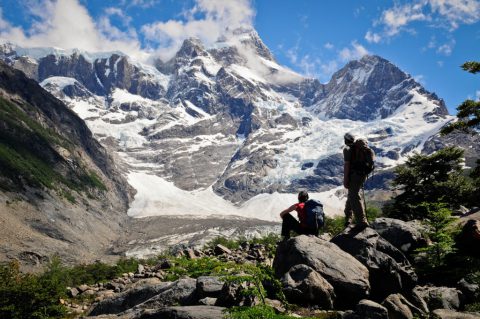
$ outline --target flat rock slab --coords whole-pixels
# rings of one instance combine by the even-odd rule
[[[177,306],[173,307],[168,307],[162,308],[158,310],[145,310],[138,319],[152,319],[156,318],[169,319],[220,319],[225,317],[224,312],[226,308],[213,306]]]

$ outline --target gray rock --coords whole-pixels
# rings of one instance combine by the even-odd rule
[[[224,283],[219,277],[207,276],[202,276],[197,279],[196,287],[197,293],[198,298],[202,298],[209,297],[217,298],[220,296]]]
[[[409,253],[420,247],[424,247],[427,243],[427,241],[421,233],[421,224],[414,222],[405,222],[400,220],[388,218],[377,218],[370,226],[379,233],[385,239],[398,249],[405,253]]]
[[[134,318],[143,319],[152,319],[156,318],[169,319],[220,319],[225,317],[224,312],[225,308],[213,306],[176,306],[174,307],[167,307],[154,310],[146,310],[139,316]]]
[[[224,246],[220,244],[217,244],[214,249],[215,254],[218,255],[226,254],[230,255],[232,253],[231,250]]]
[[[217,301],[217,298],[207,297],[203,298],[198,300],[198,304],[203,305],[212,306],[216,305]]]
[[[460,280],[457,284],[457,288],[461,291],[464,296],[465,300],[465,303],[470,303],[475,301],[477,295],[480,291],[480,285],[475,283],[472,283],[468,282],[465,278]]]
[[[403,295],[399,294],[392,294],[385,299],[382,304],[388,311],[389,319],[411,319],[415,317],[413,316],[420,317],[424,316],[427,314],[419,309],[406,299]]]
[[[239,306],[253,306],[261,303],[257,296],[253,294],[247,292],[251,289],[256,289],[256,286],[250,282],[245,281],[240,283],[230,282],[226,282],[223,287],[220,295],[217,301],[217,305],[226,307]]]
[[[423,286],[425,287],[417,286],[414,288],[414,292],[424,299],[428,306],[431,311],[438,309],[445,309],[456,310],[460,309],[463,305],[463,294],[458,290],[454,288],[445,287]]]
[[[141,309],[146,309],[160,307],[164,306],[181,305],[193,305],[196,301],[196,279],[188,278],[183,278],[185,279],[180,279],[175,282],[156,294],[151,298],[135,307]]]
[[[342,319],[392,319],[389,318],[387,309],[381,305],[375,302],[370,300],[364,299],[359,302],[356,307],[354,311],[347,311],[342,314]]]
[[[381,305],[373,301],[364,299],[360,301],[357,305],[355,309],[355,314],[359,316],[360,318],[371,319],[389,319],[387,309]]]
[[[157,279],[145,279],[147,280],[142,280],[136,283],[135,286],[128,290],[113,296],[112,298],[106,299],[98,303],[93,305],[91,310],[89,311],[88,315],[93,316],[104,314],[117,314],[122,312],[135,306],[172,287],[173,283],[161,282]]]
[[[282,279],[283,291],[287,299],[290,303],[302,305],[315,305],[319,306],[323,309],[333,309],[335,297],[334,289],[323,277],[310,267],[306,265],[301,264],[292,267],[284,276]]]
[[[336,245],[313,236],[300,235],[278,245],[275,258],[273,264],[276,276],[280,278],[292,267],[300,264],[304,264],[312,268],[330,283],[334,287],[337,303],[339,307],[352,307],[357,304],[359,300],[363,299],[369,295],[370,289],[368,269],[350,255],[342,250]]]
[[[480,317],[480,313],[463,312],[459,312],[448,309],[437,309],[433,311],[433,318],[436,319],[479,319]]]
[[[373,229],[368,227],[363,230],[359,228],[348,228],[333,238],[332,242],[338,245],[340,248],[349,253],[369,269],[370,277],[370,284],[372,288],[372,297],[376,300],[382,300],[390,294],[402,291],[410,291],[415,285],[417,280],[417,276],[404,254],[384,239]]]

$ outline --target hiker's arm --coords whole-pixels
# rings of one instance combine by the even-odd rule
[[[344,166],[344,181],[343,183],[345,188],[349,189],[349,179],[350,167],[350,163],[349,161],[345,161]]]
[[[293,205],[288,208],[284,210],[280,213],[280,217],[283,219],[285,215],[295,210],[296,208],[296,204]]]

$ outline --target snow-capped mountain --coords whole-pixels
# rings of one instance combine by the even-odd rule
[[[410,76],[388,61],[378,56],[367,56],[351,62],[334,74],[329,83],[321,84],[318,80],[306,78],[277,63],[256,32],[251,30],[238,30],[233,36],[221,39],[211,47],[205,47],[198,39],[187,39],[173,58],[168,61],[153,60],[151,65],[141,64],[118,52],[101,54],[55,49],[23,49],[7,43],[0,47],[0,57],[38,82],[46,89],[62,100],[84,119],[99,141],[116,152],[123,162],[128,179],[138,192],[129,214],[135,216],[162,214],[238,214],[276,220],[279,210],[295,199],[294,195],[283,196],[275,192],[294,194],[300,188],[307,189],[326,201],[334,209],[341,209],[334,191],[341,186],[343,134],[348,131],[368,138],[377,154],[377,173],[396,166],[414,151],[422,151],[426,142],[447,122],[451,120],[443,101],[425,89]]]

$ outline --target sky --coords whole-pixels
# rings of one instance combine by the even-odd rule
[[[455,114],[457,106],[466,99],[480,99],[480,76],[463,71],[460,66],[467,61],[480,60],[480,0],[421,0],[405,1],[369,0],[365,1],[349,0],[106,0],[0,0],[0,39],[26,47],[53,46],[66,49],[77,48],[89,51],[121,51],[139,60],[148,62],[149,57],[157,56],[164,60],[173,56],[185,38],[192,37],[200,38],[206,45],[213,44],[219,37],[239,27],[255,29],[274,55],[278,62],[305,76],[318,78],[322,83],[328,82],[332,75],[349,61],[367,54],[375,54],[387,59],[411,75],[427,89],[445,100],[450,113]]]

